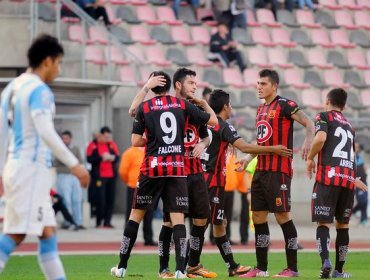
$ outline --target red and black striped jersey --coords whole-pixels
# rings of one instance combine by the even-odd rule
[[[356,167],[354,149],[354,142],[355,132],[351,125],[342,114],[340,111],[331,111],[327,112],[321,112],[316,116],[315,133],[322,131],[326,133],[327,137],[324,145],[318,155],[316,181],[322,184],[330,186],[339,186],[352,189],[354,188]]]
[[[293,149],[293,127],[294,121],[291,116],[296,113],[300,109],[294,101],[286,99],[277,95],[276,98],[269,104],[261,104],[257,110],[256,117],[256,140],[258,145],[265,146],[283,145],[290,149]],[[258,162],[256,170],[261,171],[266,171],[281,172],[291,176],[293,175],[292,162],[292,158],[280,156],[275,154],[265,154],[263,155],[258,155]]]
[[[201,139],[208,137],[207,126],[188,123],[186,128],[184,141],[185,147],[185,171],[186,175],[191,174],[195,174],[202,173],[203,169],[201,159],[193,156],[193,150],[195,146],[199,141]]]
[[[227,148],[229,144],[232,144],[241,137],[239,135],[236,129],[230,124],[218,117],[218,125],[214,127],[210,127],[209,136],[210,134],[210,144],[205,153],[204,152],[205,168],[205,179],[208,187],[224,187],[226,183],[226,162]]]
[[[178,177],[182,177],[186,176],[185,171],[184,155],[185,151],[184,145],[185,129],[188,122],[200,125],[205,125],[211,116],[187,101],[167,95],[161,95],[146,101],[140,105],[134,121],[132,133],[142,135],[145,133],[146,137],[145,156],[141,168],[141,173],[146,176],[151,177],[162,177],[167,176]]]

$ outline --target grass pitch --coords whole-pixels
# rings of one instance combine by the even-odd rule
[[[118,256],[108,255],[69,255],[61,257],[67,274],[67,278],[71,280],[110,279],[114,279],[110,274],[110,269],[118,260]],[[44,279],[38,265],[36,256],[12,256],[0,278],[6,280],[33,280]],[[129,267],[125,279],[131,280],[146,279],[158,279],[158,256],[152,254],[148,255],[137,255],[133,254],[129,262]],[[352,273],[354,279],[370,279],[369,272],[370,252],[353,252],[348,255],[347,261],[345,267],[346,271]],[[300,279],[318,279],[319,271],[321,262],[317,253],[311,253],[299,252],[298,259]],[[218,275],[217,279],[229,279],[226,268],[219,254],[204,254],[201,259],[205,267],[217,273]],[[271,276],[281,271],[286,265],[284,253],[269,253],[269,272]],[[246,265],[255,265],[255,255],[250,253],[248,254],[239,253],[235,255],[236,261]],[[171,253],[171,269],[174,270],[174,257]],[[332,263],[334,264],[335,253],[331,252]]]

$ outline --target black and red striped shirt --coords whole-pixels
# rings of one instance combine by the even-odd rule
[[[184,155],[185,151],[184,145],[185,129],[188,122],[200,125],[205,125],[211,116],[187,101],[168,95],[161,95],[146,101],[140,105],[134,121],[132,133],[142,135],[145,133],[147,141],[145,148],[145,156],[141,168],[141,173],[146,176],[151,177],[162,177],[167,176],[178,177],[182,177],[186,176],[185,171]]]
[[[293,127],[294,121],[291,116],[296,113],[300,109],[294,101],[286,99],[277,95],[276,98],[269,104],[264,103],[258,107],[256,115],[256,140],[258,145],[265,146],[283,145],[290,149],[293,149]],[[258,161],[256,169],[258,171],[266,171],[281,172],[291,176],[293,175],[292,158],[280,156],[275,154],[267,154],[263,155],[258,155]]]
[[[355,184],[355,173],[356,169],[354,149],[354,142],[355,132],[351,125],[342,114],[340,111],[331,111],[327,112],[321,112],[316,116],[315,133],[322,131],[326,133],[327,137],[324,145],[318,155],[316,181],[324,185],[331,186],[339,186],[351,189],[353,189]]]
[[[230,124],[218,117],[218,125],[214,127],[210,127],[210,144],[209,146],[204,154],[204,159],[206,163],[205,178],[208,188],[219,186],[217,187],[224,187],[226,183],[226,163],[227,149],[229,144],[233,145],[232,144],[241,137],[239,135],[236,129]]]
[[[203,169],[201,159],[193,156],[193,150],[195,146],[199,141],[201,139],[208,137],[207,126],[188,123],[186,129],[184,142],[185,146],[185,171],[186,175],[202,173]]]

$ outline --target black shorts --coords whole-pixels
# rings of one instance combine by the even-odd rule
[[[189,211],[186,217],[198,219],[210,219],[210,208],[208,194],[208,188],[205,182],[203,173],[199,173],[197,174],[191,174],[187,176],[187,182],[189,201]],[[165,212],[167,213],[163,213],[163,222],[169,222],[170,218],[169,213]]]
[[[336,221],[343,224],[348,224],[351,216],[354,200],[355,191],[350,189],[337,186],[327,186],[316,182],[313,189],[311,208],[312,220],[313,222],[332,223],[335,217]]]
[[[252,180],[251,191],[251,211],[268,211],[272,213],[283,212],[290,212],[291,206],[291,177],[285,174],[280,172],[262,171],[257,171],[254,175]]]
[[[138,187],[136,190],[133,202],[133,209],[154,209],[158,202],[159,198],[162,198],[163,202],[163,211],[170,212],[187,213],[189,205],[188,202],[188,193],[186,185],[186,177],[164,177],[154,178],[145,176],[140,173]]]
[[[213,187],[208,189],[209,195],[209,199],[211,210],[211,214],[210,223],[214,225],[220,225],[223,223],[224,217],[224,186],[221,187],[219,186],[217,187]]]

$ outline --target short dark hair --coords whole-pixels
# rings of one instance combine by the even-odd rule
[[[204,97],[209,94],[211,94],[212,90],[211,88],[207,87],[205,87],[202,93],[203,98]]]
[[[169,91],[171,87],[171,79],[169,75],[163,71],[153,71],[150,76],[164,76],[166,82],[164,86],[158,86],[153,88],[152,91],[156,94],[160,94],[164,93],[169,92]]]
[[[71,131],[67,130],[66,130],[62,132],[62,136],[66,135],[72,138],[72,134]]]
[[[111,129],[107,126],[103,126],[100,130],[101,135],[102,134],[107,133],[111,133]]]
[[[58,57],[64,54],[64,51],[62,46],[55,37],[45,34],[43,34],[34,39],[34,40],[29,48],[27,53],[28,61],[29,66],[34,69],[39,67],[44,60],[48,57],[51,57],[54,61]]]
[[[174,73],[173,78],[173,86],[176,90],[176,85],[175,87],[176,82],[180,82],[182,85],[187,76],[196,76],[196,72],[190,69],[186,68],[180,68]]]
[[[278,73],[274,70],[266,69],[262,69],[259,73],[259,77],[261,78],[268,77],[271,83],[279,85],[279,77]]]
[[[226,92],[224,90],[218,89],[214,89],[216,90],[213,90],[210,96],[209,103],[210,106],[216,114],[220,113],[225,105],[228,105],[230,102],[230,95]]]
[[[330,104],[343,110],[346,104],[347,98],[347,92],[342,88],[333,88],[335,89],[330,90],[327,95],[327,99],[329,100]]]

